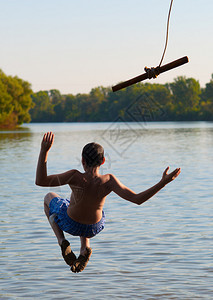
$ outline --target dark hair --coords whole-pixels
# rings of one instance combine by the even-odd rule
[[[96,143],[92,142],[84,146],[83,150],[82,151],[82,156],[85,160],[87,166],[90,167],[94,167],[99,166],[103,163],[104,155],[104,150],[102,146]]]

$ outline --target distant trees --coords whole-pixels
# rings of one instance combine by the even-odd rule
[[[58,90],[53,90],[44,92],[33,93],[32,98],[35,105],[30,112],[33,122],[87,122],[112,121],[119,117],[123,118],[126,121],[169,121],[202,120],[213,120],[213,74],[210,82],[206,84],[206,88],[201,88],[199,82],[193,78],[187,78],[183,76],[176,78],[173,82],[165,84],[160,84],[140,83],[129,87],[123,90],[113,93],[111,88],[99,87],[93,88],[88,94],[66,95],[61,95]]]
[[[48,91],[41,91],[33,93],[29,83],[17,77],[6,76],[0,69],[0,128],[11,128],[23,123],[32,120],[32,122],[98,122],[113,121],[119,117],[126,121],[179,121],[204,120],[213,121],[213,74],[209,83],[206,84],[205,88],[201,88],[199,82],[193,78],[177,77],[173,82],[165,84],[151,84],[148,82],[136,84],[115,93],[113,93],[110,87],[98,87],[94,88],[87,94],[79,94],[75,95],[69,94],[65,95],[61,95],[59,91],[55,89]]]
[[[103,112],[102,106],[103,102],[107,102],[107,97],[106,99],[107,91],[111,89],[109,88],[98,87],[91,90],[90,94],[78,94],[75,96],[71,94],[65,95],[61,95],[58,90],[42,91],[32,94],[32,98],[34,105],[30,112],[32,120],[32,122],[82,122],[103,121],[102,116],[103,116],[102,111]]]
[[[29,122],[30,118],[29,109],[33,107],[33,104],[31,96],[32,91],[30,83],[21,79],[16,76],[14,77],[5,75],[1,69],[0,71],[0,128],[13,128],[20,124],[24,122]]]

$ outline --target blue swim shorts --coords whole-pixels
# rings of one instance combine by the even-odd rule
[[[54,197],[51,201],[49,205],[50,210],[49,212],[49,216],[53,215],[51,214],[56,214],[54,220],[58,225],[62,231],[66,232],[74,236],[82,236],[90,238],[95,236],[96,235],[104,229],[105,221],[105,215],[103,210],[102,214],[102,218],[98,223],[92,224],[82,224],[78,222],[75,221],[68,216],[67,211],[68,205],[69,207],[70,200],[66,199],[63,199],[59,197]]]

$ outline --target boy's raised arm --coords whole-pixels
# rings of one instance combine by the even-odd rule
[[[48,153],[50,149],[53,144],[54,140],[54,134],[51,132],[49,132],[44,134],[41,144],[41,147],[37,165],[36,178],[36,184],[41,186],[44,184],[47,177],[47,169],[46,165],[47,161]]]
[[[155,185],[148,189],[142,192],[137,194],[127,187],[120,182],[115,176],[111,175],[112,185],[112,191],[113,191],[117,194],[124,199],[139,205],[143,203],[149,199],[162,189],[164,186],[173,180],[180,174],[181,170],[180,168],[175,169],[174,171],[169,174],[168,173],[169,167],[167,167],[163,173],[162,179]]]
[[[71,170],[64,173],[53,175],[47,175],[47,165],[46,167],[47,161],[48,153],[53,144],[54,140],[54,134],[51,132],[47,132],[49,133],[45,133],[43,139],[42,138],[41,148],[38,161],[36,175],[36,182],[35,180],[36,185],[49,187],[50,186],[59,186],[71,183],[71,181],[75,172],[75,170]]]

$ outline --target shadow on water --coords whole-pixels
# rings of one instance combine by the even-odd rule
[[[26,127],[21,127],[14,130],[0,130],[0,149],[10,146],[11,144],[15,144],[18,142],[29,140],[29,138],[31,138],[33,133],[30,128]]]
[[[6,134],[6,135],[8,134],[27,133],[31,132],[31,129],[28,127],[17,127],[19,128],[11,129],[0,129],[0,136]]]

